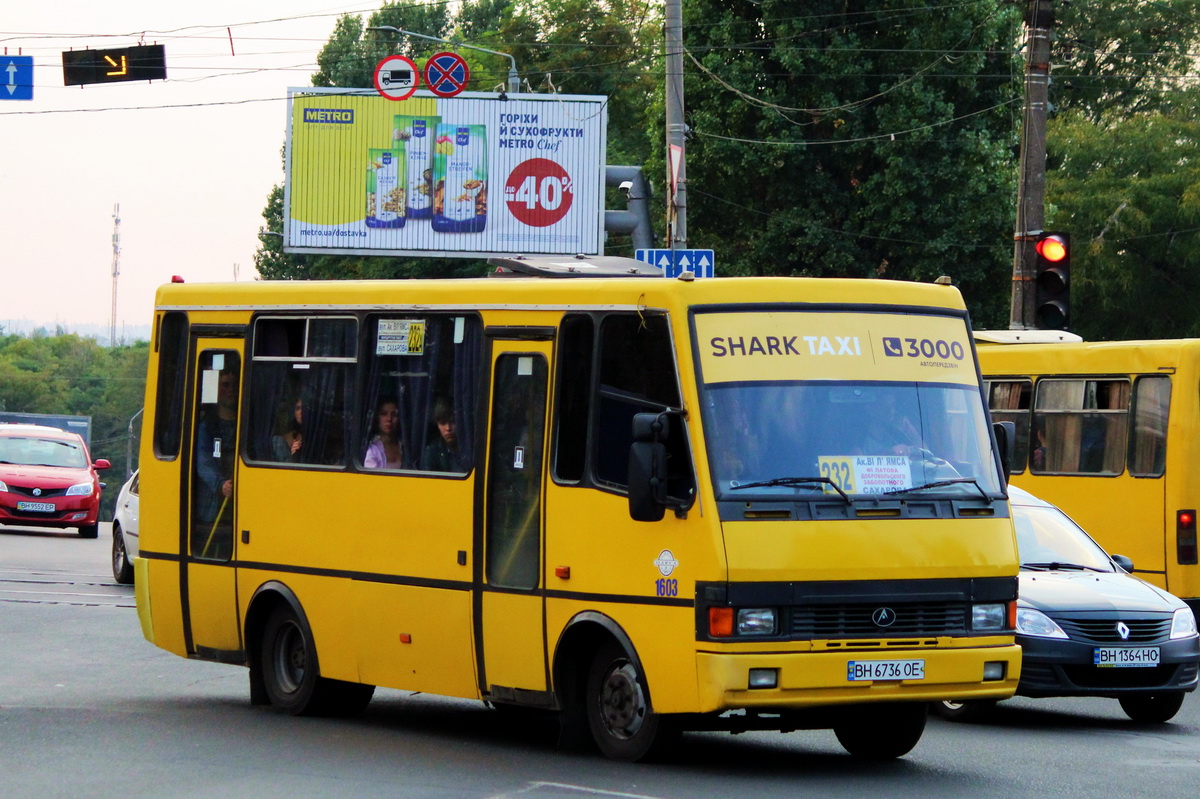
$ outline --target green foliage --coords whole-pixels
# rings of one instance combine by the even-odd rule
[[[1089,339],[1106,340],[1200,336],[1200,318],[1196,316],[1194,298],[1200,291],[1200,122],[1193,108],[1172,113],[1144,112],[1104,124],[1095,123],[1082,111],[1065,114],[1051,124],[1049,133],[1062,166],[1048,175],[1047,196],[1055,202],[1048,216],[1048,228],[1068,230],[1072,235],[1072,329]]]
[[[685,63],[687,121],[693,132],[687,156],[689,246],[720,243],[721,273],[897,278],[929,281],[945,273],[963,290],[977,324],[995,324],[1007,316],[1015,171],[1012,156],[1015,92],[1009,69],[1016,13],[1011,7],[985,2],[933,9],[916,2],[855,3],[784,0],[693,0],[684,6],[688,50],[699,63]]]
[[[149,348],[146,342],[110,348],[102,347],[92,340],[60,332],[52,337],[42,330],[29,337],[10,335],[0,336],[0,409],[12,412],[81,415],[92,417],[91,456],[111,460],[113,468],[101,476],[108,486],[101,518],[110,518],[112,505],[124,476],[129,440],[128,432],[130,421],[142,408]],[[133,459],[136,468],[137,438],[140,434],[140,415],[134,423]]]

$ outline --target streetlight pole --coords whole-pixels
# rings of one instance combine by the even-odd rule
[[[515,94],[519,92],[520,82],[516,67],[515,58],[509,54],[463,43],[404,30],[391,26],[372,26],[366,28],[366,31],[387,31],[402,35],[435,41],[450,45],[455,48],[462,47],[508,58],[510,65],[508,79],[508,93]]]

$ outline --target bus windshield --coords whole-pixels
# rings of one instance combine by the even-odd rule
[[[826,495],[912,495],[993,496],[1001,490],[979,391],[974,385],[915,382],[839,381],[725,383],[707,387],[710,464],[720,499],[748,499],[757,495],[799,497]]]

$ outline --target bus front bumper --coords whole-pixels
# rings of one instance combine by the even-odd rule
[[[995,646],[877,651],[716,653],[699,652],[697,659],[701,713],[739,709],[795,708],[880,701],[937,701],[945,699],[1004,699],[1013,696],[1019,681],[1022,656],[1020,646],[1012,644]],[[863,670],[880,672],[897,671],[922,674],[916,679],[863,677]],[[851,679],[852,672],[860,678]]]

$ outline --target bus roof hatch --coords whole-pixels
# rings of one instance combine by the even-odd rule
[[[664,277],[661,268],[634,259],[616,256],[592,256],[579,254],[574,256],[528,256],[494,257],[488,260],[489,265],[498,268],[489,276],[500,277],[519,277],[523,276],[564,278],[569,277]]]

